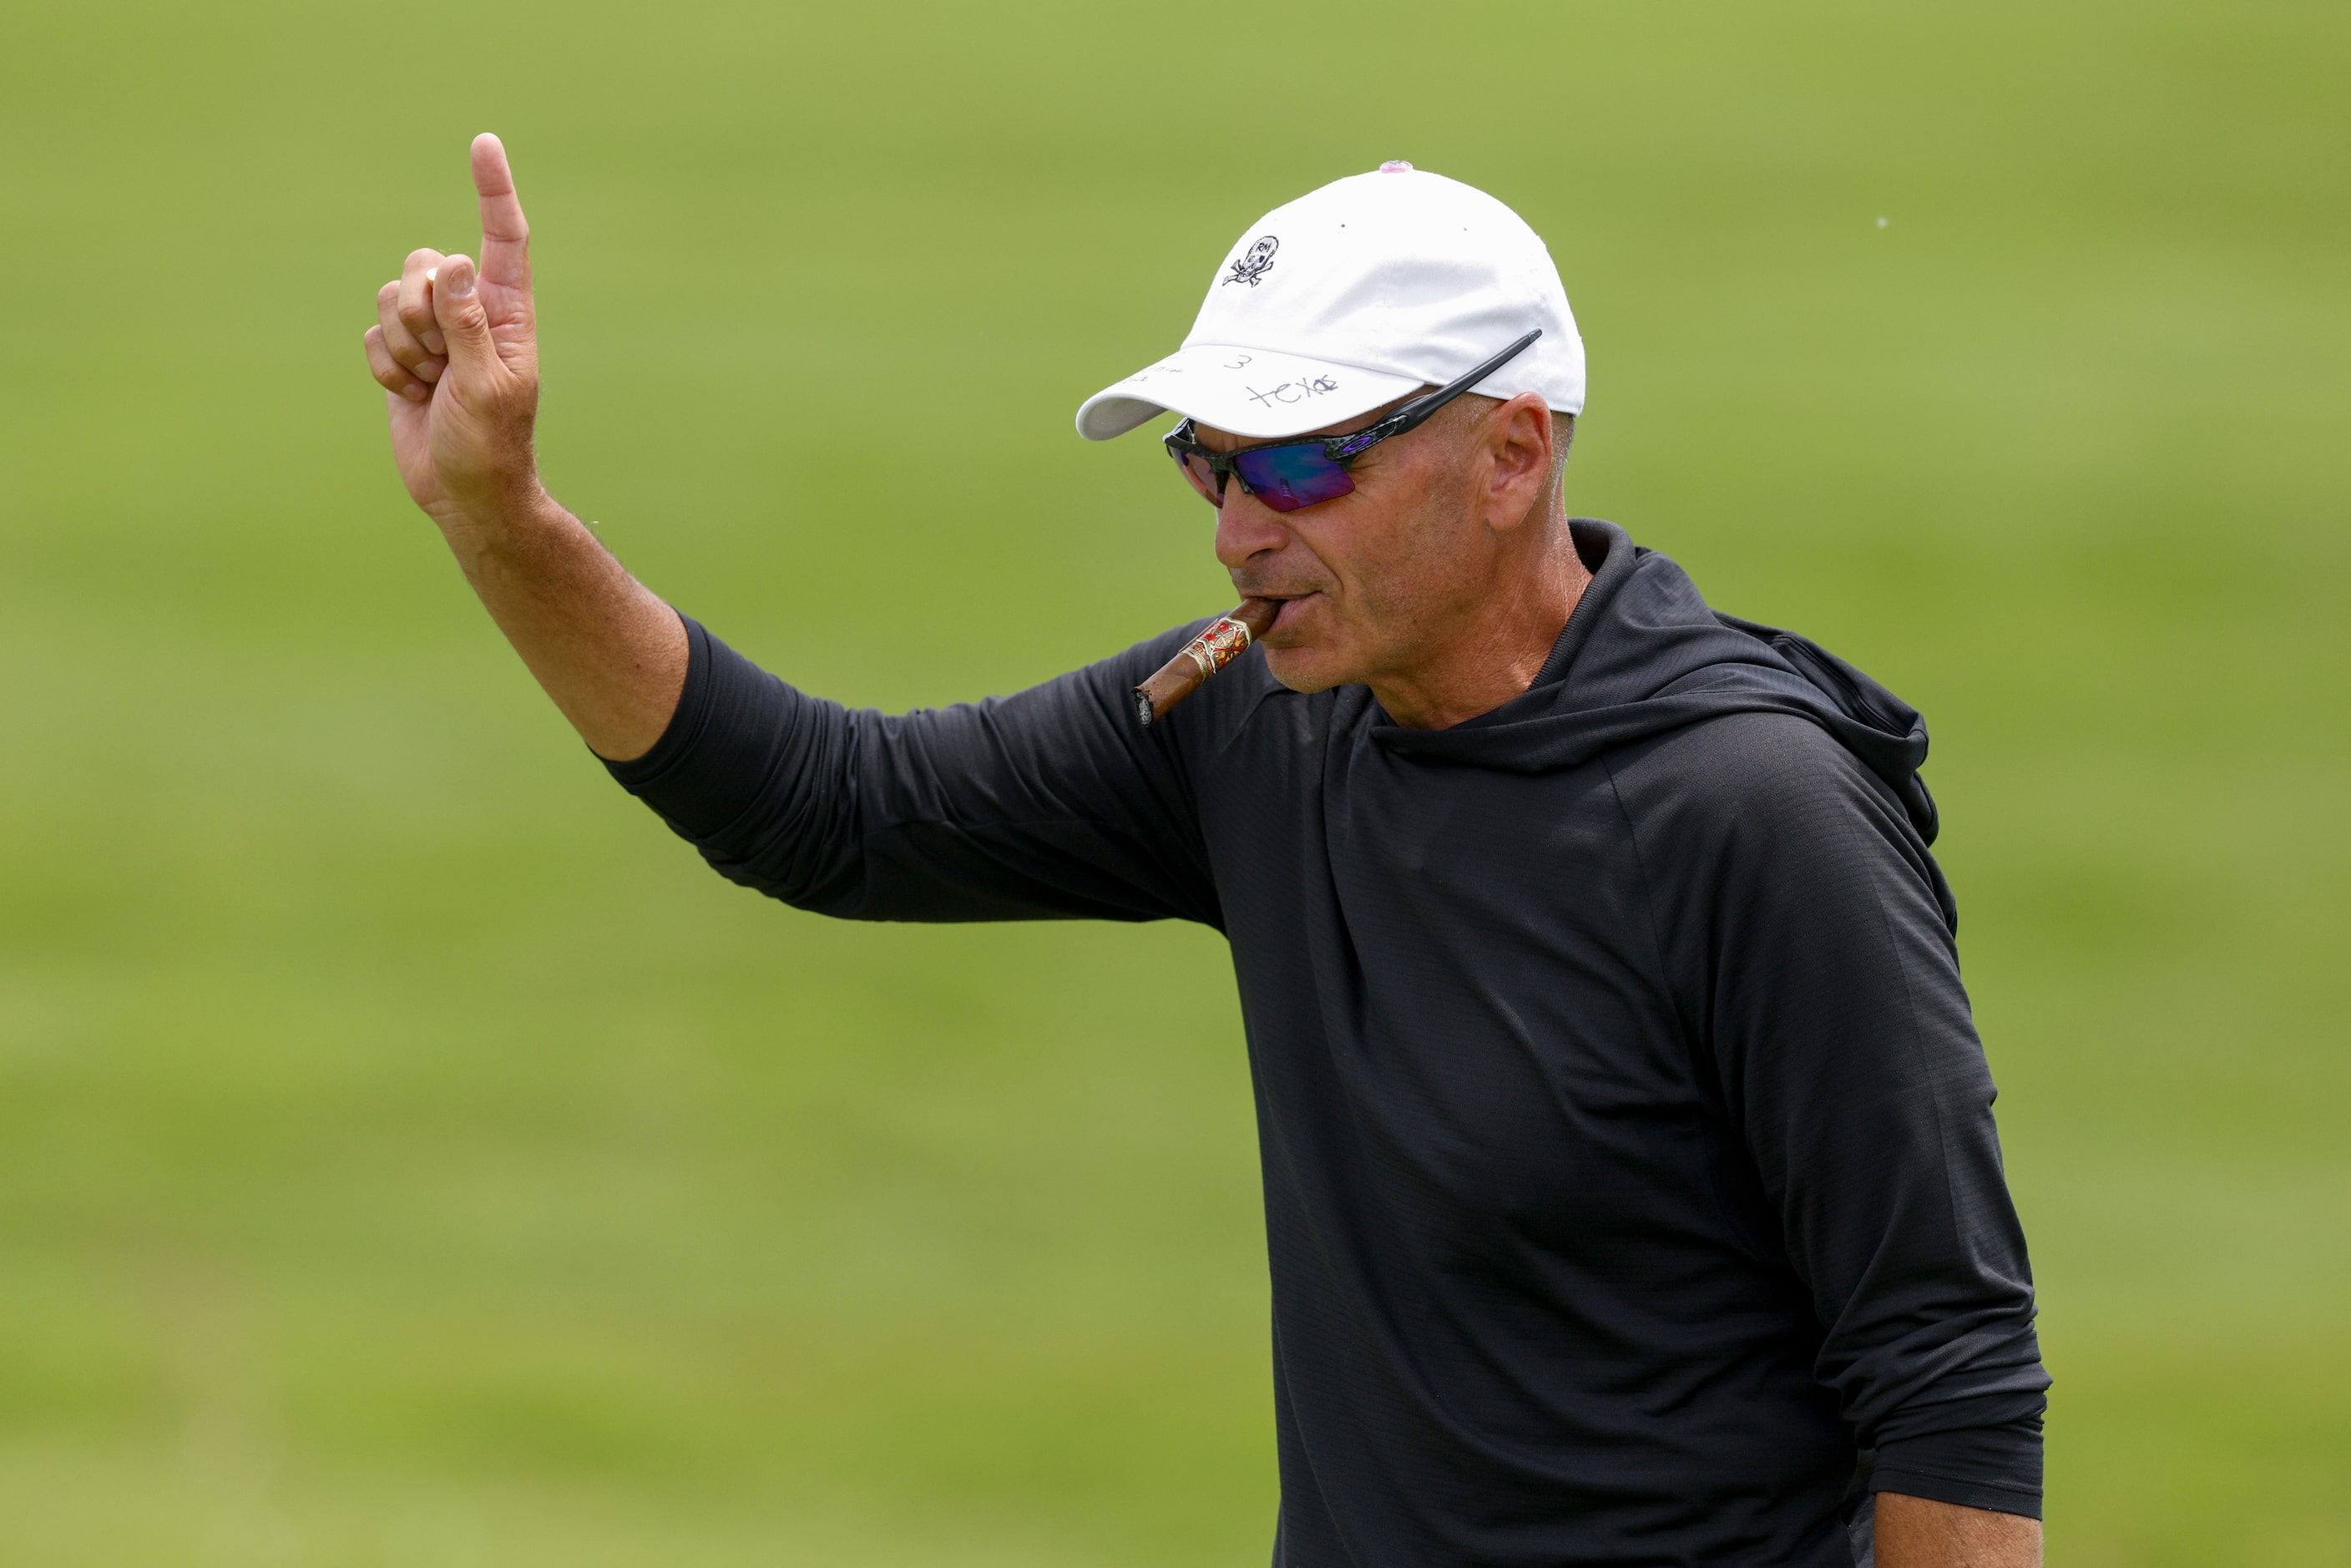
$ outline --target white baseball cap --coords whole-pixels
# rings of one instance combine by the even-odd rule
[[[1235,241],[1179,350],[1085,400],[1075,419],[1081,435],[1110,440],[1169,410],[1243,438],[1273,439],[1316,430],[1461,375],[1529,331],[1541,329],[1538,341],[1469,390],[1499,399],[1537,392],[1555,412],[1580,413],[1584,403],[1585,358],[1562,281],[1543,241],[1507,205],[1468,185],[1393,161],[1375,172],[1341,179],[1269,213]]]

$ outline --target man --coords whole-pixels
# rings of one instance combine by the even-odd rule
[[[537,369],[524,222],[501,148],[487,136],[473,148],[485,232],[482,263],[421,249],[382,292],[367,343],[402,477],[529,668],[611,770],[728,876],[803,907],[860,919],[1193,918],[1228,935],[1247,1022],[1265,1170],[1281,1494],[1274,1560],[1288,1568],[1512,1568],[1571,1564],[2022,1565],[2039,1562],[2041,1372],[2025,1251],[1999,1166],[1989,1077],[1959,983],[1917,716],[1879,685],[1799,637],[1714,614],[1679,570],[1610,525],[1565,516],[1561,472],[1583,391],[1583,348],[1542,242],[1491,197],[1402,164],[1336,183],[1267,215],[1229,251],[1182,350],[1085,402],[1081,433],[1106,439],[1170,409],[1177,474],[1217,508],[1216,549],[1240,594],[1280,603],[1261,644],[1150,727],[1135,722],[1130,691],[1192,634],[1188,627],[1016,697],[896,717],[842,710],[762,674],[636,583],[539,485],[531,451]],[[1411,430],[1383,417],[1447,382],[1455,394]]]

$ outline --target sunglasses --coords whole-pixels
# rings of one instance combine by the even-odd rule
[[[1289,512],[1352,493],[1356,487],[1348,471],[1353,460],[1374,445],[1415,429],[1447,404],[1520,353],[1542,335],[1539,328],[1451,382],[1404,403],[1388,415],[1363,430],[1343,434],[1282,441],[1215,454],[1194,442],[1195,422],[1188,417],[1164,438],[1164,444],[1194,488],[1214,506],[1222,507],[1227,476],[1238,476],[1245,491],[1277,511]]]

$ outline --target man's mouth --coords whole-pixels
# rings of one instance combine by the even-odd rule
[[[1291,594],[1263,593],[1248,596],[1277,601],[1280,604],[1276,618],[1265,635],[1270,638],[1293,627],[1305,612],[1304,607],[1309,601],[1318,596],[1315,591]]]

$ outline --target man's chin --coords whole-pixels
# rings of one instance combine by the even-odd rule
[[[1329,652],[1311,645],[1276,647],[1264,644],[1262,650],[1268,672],[1285,687],[1304,695],[1347,683],[1349,676]]]

